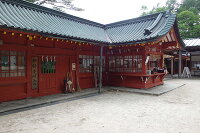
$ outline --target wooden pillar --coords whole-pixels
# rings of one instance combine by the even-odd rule
[[[102,60],[103,52],[103,46],[101,46],[100,51],[100,62],[99,75],[99,93],[101,93],[102,83],[102,70],[103,64]]]
[[[171,57],[171,77],[173,77],[174,71],[174,59],[175,58]]]
[[[149,63],[145,63],[147,58],[146,47],[143,47],[142,56],[142,73],[145,74],[146,74],[146,71],[148,68],[147,64]]]
[[[181,50],[179,50],[179,68],[178,77],[181,78],[182,68],[182,57]]]

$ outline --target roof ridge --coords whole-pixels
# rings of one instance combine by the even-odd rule
[[[168,11],[164,11],[160,12],[152,14],[147,15],[134,18],[120,21],[108,24],[105,25],[106,28],[116,27],[120,25],[124,25],[132,23],[135,23],[141,21],[150,19],[155,18],[156,19],[159,14],[162,13],[163,13],[163,14],[167,12]]]
[[[163,15],[163,13],[160,13],[157,17],[153,24],[148,27],[149,28],[144,29],[144,35],[149,35],[153,32],[152,31],[160,21]]]
[[[18,6],[22,6],[22,7],[34,10],[39,11],[53,15],[61,17],[72,20],[87,24],[92,25],[94,26],[103,28],[104,26],[104,24],[103,24],[89,20],[79,17],[66,13],[54,10],[54,9],[49,8],[42,6],[37,5],[23,0],[2,0],[0,1],[5,2],[10,4],[14,4]]]

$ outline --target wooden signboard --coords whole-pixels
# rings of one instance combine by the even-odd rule
[[[38,89],[38,57],[32,57],[32,89]]]

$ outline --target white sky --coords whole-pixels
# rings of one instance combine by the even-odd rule
[[[79,7],[85,9],[85,11],[77,11],[67,10],[67,13],[72,15],[76,16],[90,20],[104,24],[120,21],[137,17],[141,15],[141,7],[142,5],[146,5],[148,8],[148,10],[151,10],[155,5],[156,7],[157,3],[160,3],[161,6],[165,4],[167,0],[74,0],[73,3],[76,7]],[[179,1],[181,0],[177,0]]]

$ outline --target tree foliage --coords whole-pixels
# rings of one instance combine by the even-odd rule
[[[41,6],[46,5],[48,5],[52,7],[54,9],[59,11],[63,11],[63,13],[66,9],[78,11],[82,11],[85,9],[79,8],[74,6],[72,2],[74,1],[72,0],[25,0],[33,3],[34,3],[38,5],[43,5]]]
[[[171,10],[173,12],[177,14],[178,24],[181,36],[183,39],[190,38],[196,38],[200,37],[200,0],[183,0],[182,3],[179,3],[175,0],[167,0],[166,4],[164,6],[160,7],[158,3],[156,7],[153,7],[153,9],[149,11],[144,10],[144,8],[141,8],[142,12],[143,11],[142,15],[146,15],[155,13],[167,10]],[[147,7],[146,8],[147,10]]]
[[[181,12],[177,15],[178,21],[180,32],[182,37],[187,38],[196,38],[200,37],[200,22],[199,24],[200,20],[199,22],[200,19],[198,14],[197,16],[194,12],[187,10]]]

